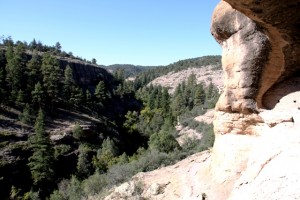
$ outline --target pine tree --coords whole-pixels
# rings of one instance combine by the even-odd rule
[[[31,60],[27,63],[26,68],[27,66],[26,70],[28,75],[28,90],[31,91],[34,89],[34,85],[39,81],[43,81],[41,79],[41,62],[40,57],[37,52],[38,51],[33,51],[33,52]]]
[[[33,39],[33,41],[29,44],[30,48],[32,51],[36,49],[37,45],[37,43],[35,39]]]
[[[79,152],[77,166],[77,175],[82,179],[86,178],[91,175],[91,171],[93,170],[93,167],[91,162],[89,158],[89,154],[91,151],[91,149],[84,145],[80,145],[79,148]]]
[[[32,100],[33,104],[37,107],[37,106],[41,108],[43,105],[45,100],[44,93],[43,89],[39,81],[36,85],[35,83],[34,89],[31,94],[32,96]]]
[[[204,104],[205,103],[206,95],[204,90],[202,84],[198,84],[195,89],[194,96],[194,102],[195,106],[199,106]]]
[[[53,162],[54,156],[52,147],[48,136],[45,131],[44,116],[43,111],[39,109],[38,115],[36,119],[35,126],[34,125],[35,132],[29,139],[30,145],[33,152],[32,156],[29,158],[29,162],[28,165],[30,169],[33,181],[35,185],[42,189],[42,190],[47,188],[47,184],[51,183],[52,182],[54,173],[53,168]]]
[[[4,51],[2,50],[0,50],[0,94],[1,98],[0,99],[0,103],[3,103],[5,101],[6,93],[6,86],[5,77],[6,79],[5,70],[6,60]]]
[[[177,117],[182,114],[185,109],[185,102],[183,96],[181,92],[181,90],[179,90],[178,94],[174,98],[172,102],[171,107],[173,112],[173,116],[176,117]]]
[[[61,51],[62,46],[61,45],[59,42],[56,42],[55,46],[54,49],[55,47],[55,52],[58,53],[62,52]]]
[[[196,76],[193,72],[188,78],[187,82],[187,86],[190,90],[191,89],[195,86],[197,82]]]
[[[71,98],[72,89],[73,90],[75,86],[75,81],[74,81],[72,68],[68,65],[67,65],[65,70],[64,72],[64,76],[63,89],[64,97],[67,101],[68,100]]]
[[[114,159],[118,154],[118,149],[114,142],[114,141],[109,138],[108,138],[104,140],[101,147],[102,148],[97,151],[97,156],[98,157],[94,158],[94,164],[98,169],[101,172],[105,172],[108,168],[108,167],[112,165],[114,161]]]
[[[89,90],[86,90],[85,93],[85,98],[87,103],[90,103],[92,99],[92,96]]]
[[[97,100],[98,101],[100,102],[98,103],[103,103],[106,99],[107,98],[107,94],[105,85],[104,81],[100,81],[97,85],[95,91],[95,93],[94,94]]]
[[[31,114],[29,104],[26,104],[24,108],[22,113],[20,114],[19,118],[21,122],[25,124],[29,124],[31,121]]]
[[[15,48],[17,49],[13,50],[13,46],[9,46],[6,53],[7,64],[6,65],[6,79],[8,83],[10,91],[11,91],[11,98],[12,100],[16,100],[18,93],[19,89],[25,89],[24,84],[26,79],[25,74],[25,64],[26,60],[25,55],[25,49],[22,43],[21,43]]]
[[[96,66],[97,62],[97,61],[94,57],[92,60],[92,64],[95,64]]]
[[[79,87],[77,86],[73,88],[72,91],[70,101],[71,103],[78,106],[79,105],[84,101],[84,97],[83,90]]]
[[[41,68],[43,77],[43,83],[45,90],[46,93],[50,102],[51,109],[55,108],[54,107],[54,102],[57,101],[58,96],[59,92],[59,82],[61,74],[60,75],[60,70],[59,65],[57,60],[49,54],[47,53],[46,52],[43,56],[42,64]]]
[[[25,101],[25,95],[23,91],[23,90],[20,89],[17,94],[16,102],[15,100],[16,105],[21,106],[22,106],[22,105]]]
[[[168,92],[168,89],[167,88],[163,88],[162,94],[161,105],[163,112],[164,116],[168,116],[170,112],[170,96]]]

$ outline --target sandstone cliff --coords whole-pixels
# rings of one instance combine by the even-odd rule
[[[263,1],[255,0],[224,0],[219,3],[214,12],[212,19],[211,31],[213,35],[223,48],[222,65],[225,73],[224,90],[215,109],[214,127],[216,138],[214,146],[212,150],[195,155],[173,166],[167,167],[148,173],[142,173],[135,176],[131,182],[122,185],[114,190],[106,199],[140,199],[144,198],[155,199],[300,199],[300,166],[298,161],[300,157],[300,32],[299,0],[280,1],[276,0]]]

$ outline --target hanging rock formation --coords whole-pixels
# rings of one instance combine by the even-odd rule
[[[224,92],[219,100],[216,109],[218,111],[216,125],[215,129],[217,133],[223,133],[256,134],[252,126],[264,121],[258,114],[260,109],[273,109],[279,100],[291,92],[300,91],[300,85],[292,84],[300,81],[300,31],[298,27],[300,26],[300,18],[298,13],[300,5],[300,0],[284,2],[278,0],[264,1],[253,0],[239,1],[227,0],[219,3],[214,12],[212,19],[211,31],[213,35],[223,48],[222,63],[225,74],[225,83]],[[290,85],[285,84],[289,81]]]
[[[297,169],[290,166],[290,171],[286,170],[286,164],[295,166],[295,160],[289,157],[299,158],[300,154],[296,153],[299,146],[300,134],[295,131],[299,129],[300,105],[300,14],[300,0],[291,0],[284,2],[277,0],[264,1],[256,0],[224,0],[219,3],[214,12],[212,19],[211,32],[223,49],[222,64],[225,74],[224,91],[219,100],[216,107],[214,126],[216,138],[212,153],[211,172],[219,184],[231,180],[235,182],[230,199],[283,199],[285,194],[291,195],[291,199],[297,199],[300,195],[297,188],[287,189],[287,184],[300,179],[299,173],[294,173]],[[274,171],[283,169],[283,173],[274,173]],[[268,190],[264,194],[261,188]]]

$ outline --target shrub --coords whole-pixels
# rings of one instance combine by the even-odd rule
[[[70,145],[62,144],[54,146],[54,150],[55,150],[54,154],[55,158],[57,158],[62,155],[66,155],[66,154],[71,152],[72,148]]]
[[[167,153],[180,148],[179,144],[178,143],[174,137],[170,133],[163,131],[161,131],[161,132],[153,134],[150,137],[149,144],[150,148],[158,150],[158,151]]]
[[[65,198],[63,198],[63,197],[58,190],[55,190],[50,196],[50,200],[65,200]]]
[[[94,195],[101,192],[103,189],[107,187],[108,183],[108,179],[106,175],[105,174],[101,174],[95,173],[95,174],[91,176],[87,179],[83,181],[83,190],[86,195]]]
[[[77,164],[77,175],[82,179],[87,177],[91,175],[91,171],[93,171],[93,166],[91,160],[91,156],[88,154],[90,154],[92,150],[87,146],[83,144],[82,143],[79,147],[79,152]]]
[[[79,123],[76,123],[74,127],[73,126],[72,134],[73,132],[73,137],[77,139],[81,139],[84,135],[83,134],[83,130]]]

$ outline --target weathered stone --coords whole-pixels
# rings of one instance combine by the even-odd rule
[[[222,64],[225,74],[225,86],[224,91],[219,100],[216,109],[222,111],[229,112],[252,113],[257,111],[256,96],[257,98],[260,80],[264,64],[268,61],[268,57],[270,49],[270,44],[268,38],[263,32],[260,26],[244,15],[236,10],[232,9],[230,5],[222,1],[215,9],[212,20],[211,32],[216,39],[221,45],[223,49]]]
[[[213,35],[223,48],[222,63],[225,74],[224,90],[216,106],[216,110],[228,113],[237,113],[250,114],[252,119],[256,118],[256,121],[251,120],[250,126],[255,126],[255,123],[261,123],[260,116],[256,116],[261,108],[273,109],[282,98],[290,93],[300,91],[300,80],[299,76],[300,68],[299,30],[296,27],[299,23],[299,17],[296,13],[296,9],[300,7],[296,0],[286,4],[275,0],[265,2],[250,0],[244,2],[228,0],[219,3],[214,12],[212,19],[211,31]],[[231,132],[233,126],[238,128],[248,126],[243,119],[242,121],[236,120],[222,124],[217,116],[215,126],[216,133],[222,133]],[[243,129],[235,131],[238,133],[245,133]],[[290,102],[287,107],[293,107]],[[281,12],[284,8],[288,12]],[[223,114],[215,114],[218,116],[223,116]],[[278,14],[283,15],[278,18]]]

